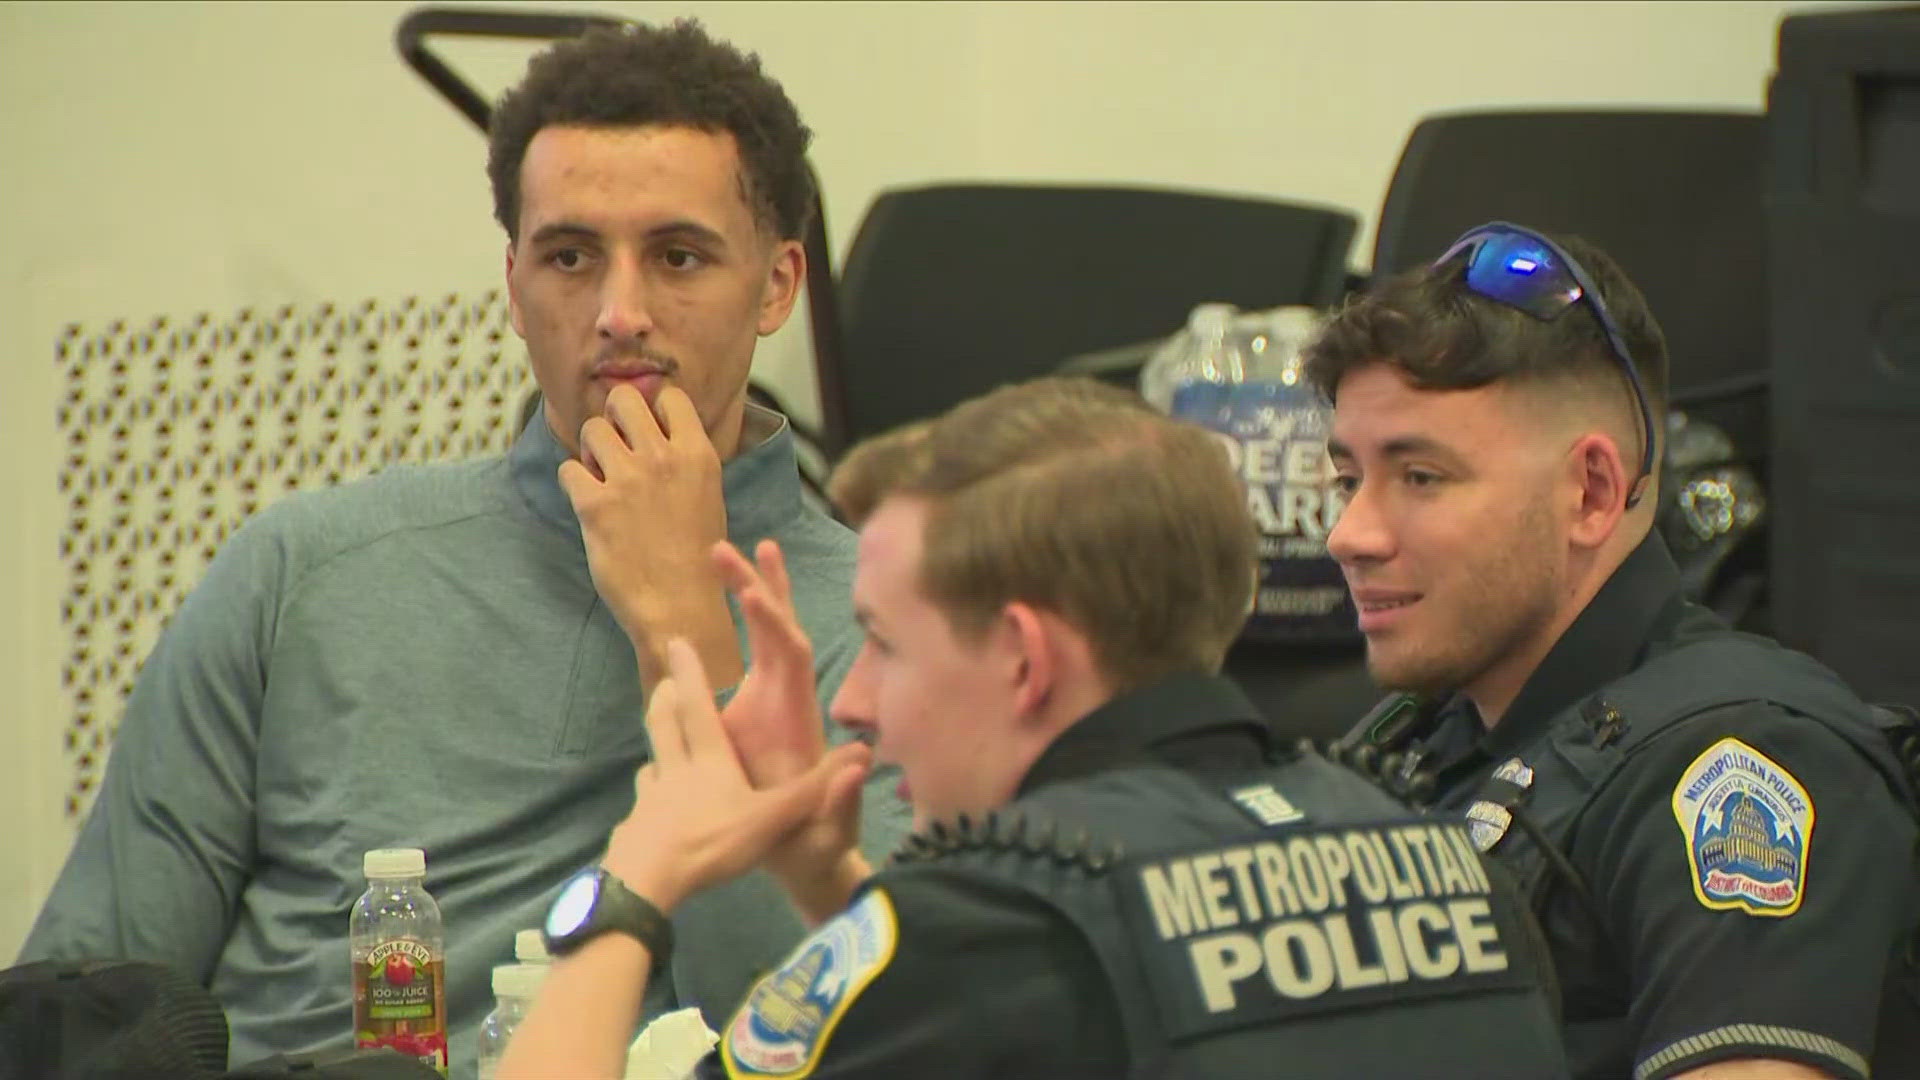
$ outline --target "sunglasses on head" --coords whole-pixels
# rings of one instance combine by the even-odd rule
[[[1437,267],[1464,260],[1466,286],[1475,294],[1546,321],[1553,321],[1584,300],[1600,325],[1612,351],[1627,375],[1640,415],[1644,440],[1640,467],[1628,494],[1627,507],[1637,504],[1653,468],[1654,419],[1639,371],[1619,328],[1583,266],[1555,242],[1531,230],[1505,222],[1492,222],[1470,230],[1457,239],[1433,265]]]

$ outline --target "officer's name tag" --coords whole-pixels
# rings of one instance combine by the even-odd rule
[[[1407,822],[1363,827],[1294,829],[1241,843],[1132,860],[1113,877],[1129,932],[1144,958],[1170,1037],[1179,1038],[1255,1022],[1425,996],[1524,985],[1527,977],[1509,953],[1509,935],[1493,908],[1491,885],[1463,826]]]

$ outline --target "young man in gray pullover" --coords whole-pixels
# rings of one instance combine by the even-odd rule
[[[490,1007],[489,967],[510,960],[513,932],[538,925],[557,885],[591,862],[633,803],[632,775],[651,755],[641,716],[670,637],[686,637],[721,688],[742,674],[745,640],[706,552],[723,536],[744,550],[770,537],[787,553],[802,621],[816,645],[821,693],[830,697],[860,644],[850,610],[853,536],[803,501],[787,421],[744,397],[755,341],[785,323],[805,273],[801,238],[812,203],[806,130],[783,91],[748,57],[689,24],[594,34],[547,50],[495,112],[489,161],[512,313],[545,402],[505,457],[448,465],[396,467],[362,482],[288,498],[232,537],[147,661],[126,711],[99,799],[26,943],[21,960],[125,956],[163,962],[207,983],[227,1010],[234,1061],[346,1045],[353,1032],[346,922],[368,848],[421,846],[448,931],[447,991],[453,1076],[472,1076],[476,1027]],[[698,1004],[715,1024],[801,934],[776,887],[750,879],[677,913],[681,950],[648,1011]],[[891,778],[875,777],[867,801],[872,851],[886,851],[906,828]],[[590,569],[620,588],[596,594]]]

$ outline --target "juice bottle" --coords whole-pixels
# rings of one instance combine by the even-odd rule
[[[420,849],[378,849],[366,853],[362,864],[369,886],[353,907],[350,923],[355,1048],[391,1047],[429,1064],[445,1076],[448,1066],[444,976],[444,934],[440,909],[424,887],[425,857]]]

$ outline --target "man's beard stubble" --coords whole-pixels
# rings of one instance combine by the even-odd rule
[[[1522,649],[1553,622],[1560,592],[1556,542],[1542,502],[1528,502],[1505,534],[1511,542],[1501,550],[1485,553],[1475,566],[1454,575],[1460,596],[1447,599],[1457,612],[1415,645],[1411,655],[1399,655],[1388,668],[1369,644],[1367,662],[1370,676],[1385,690],[1431,696],[1454,693],[1471,684],[1504,659]],[[1486,535],[1501,536],[1501,530],[1490,530]]]

